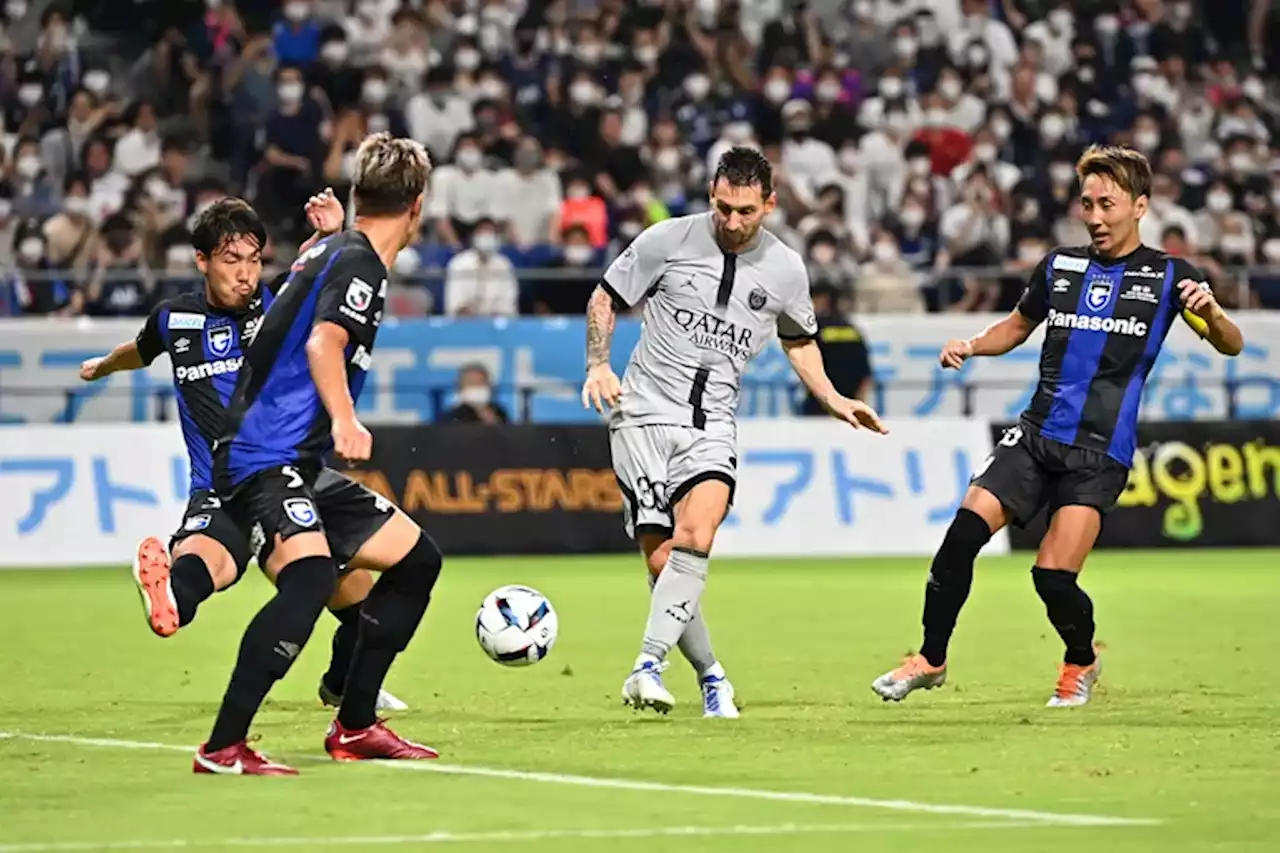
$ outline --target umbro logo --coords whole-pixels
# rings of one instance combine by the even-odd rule
[[[183,337],[175,340],[173,349],[175,354],[184,354],[188,352],[192,343],[189,338]]]

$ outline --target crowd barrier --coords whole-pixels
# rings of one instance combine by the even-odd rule
[[[855,431],[831,420],[754,420],[740,425],[736,501],[716,543],[716,555],[747,557],[929,555],[937,548],[973,472],[990,452],[1003,425],[975,419],[934,418],[894,421],[888,438]],[[599,426],[391,426],[375,428],[374,459],[352,475],[401,504],[452,554],[608,553],[633,550],[622,530],[622,500],[611,472],[607,432]],[[127,564],[137,541],[148,534],[166,536],[182,522],[187,482],[186,452],[176,425],[28,425],[4,431],[0,447],[0,567],[50,567]],[[1275,524],[1280,476],[1280,425],[1271,421],[1237,422],[1144,423],[1140,449],[1127,490],[1104,524],[1101,547],[1206,546],[1280,546],[1280,527]],[[984,554],[1035,548],[1044,529],[1040,519],[995,537]]]
[[[459,366],[475,362],[485,365],[498,388],[497,400],[517,419],[538,423],[597,423],[596,415],[582,408],[579,392],[584,373],[585,334],[583,318],[440,318],[388,319],[379,333],[377,351],[359,408],[366,422],[376,424],[429,424],[452,403]],[[86,385],[76,377],[80,363],[134,337],[142,323],[135,320],[0,320],[0,424],[71,422],[143,422],[176,418],[168,358],[162,357],[149,369]],[[969,416],[999,421],[1015,418],[1032,396],[1037,381],[1041,328],[1025,345],[1002,357],[969,361],[960,371],[941,370],[936,356],[946,340],[974,335],[996,315],[870,315],[857,318],[857,325],[868,345],[877,385],[873,402],[882,413],[894,419]],[[1272,418],[1280,414],[1280,312],[1242,312],[1237,316],[1247,341],[1244,352],[1234,360],[1220,357],[1180,323],[1175,324],[1150,376],[1141,414],[1145,420]],[[782,349],[771,345],[746,368],[740,412],[744,418],[783,416],[792,412],[800,391]],[[620,375],[641,331],[638,318],[619,319],[613,349],[614,368]]]

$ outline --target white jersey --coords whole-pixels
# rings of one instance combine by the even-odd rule
[[[628,309],[647,297],[640,340],[630,358],[622,382],[622,399],[613,416],[613,427],[661,424],[706,428],[709,422],[733,427],[744,367],[777,335],[784,339],[809,339],[818,333],[806,269],[800,255],[763,228],[751,247],[739,253],[723,253],[715,239],[711,212],[661,221],[645,230],[606,270],[602,283],[615,301]]]

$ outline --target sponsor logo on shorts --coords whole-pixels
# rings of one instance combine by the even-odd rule
[[[216,361],[206,362],[190,366],[176,366],[174,373],[176,381],[180,384],[207,379],[215,376],[235,373],[240,369],[242,362],[242,357],[233,357]]]
[[[283,501],[282,505],[287,517],[300,527],[314,527],[319,519],[314,505],[309,498],[290,498]]]
[[[185,312],[174,312],[169,315],[168,322],[168,328],[171,330],[181,329],[196,330],[205,328],[206,318],[204,315]]]
[[[188,532],[195,532],[208,528],[211,522],[211,516],[207,514],[192,516],[186,519],[183,526],[184,530]]]
[[[1087,258],[1080,258],[1061,255],[1056,255],[1052,265],[1053,270],[1063,270],[1073,272],[1084,272],[1088,269],[1089,261]]]
[[[1046,324],[1054,327],[1124,335],[1136,337],[1145,337],[1149,331],[1148,324],[1133,317],[1126,318],[1104,317],[1093,315],[1082,315],[1050,309]]]

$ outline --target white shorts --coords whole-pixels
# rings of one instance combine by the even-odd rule
[[[642,533],[670,533],[674,527],[673,507],[697,484],[710,480],[718,480],[729,484],[731,504],[736,481],[737,452],[735,432],[731,425],[717,428],[714,424],[703,430],[682,426],[662,425],[614,427],[610,433],[611,456],[615,475],[624,497],[624,529],[632,540]]]

